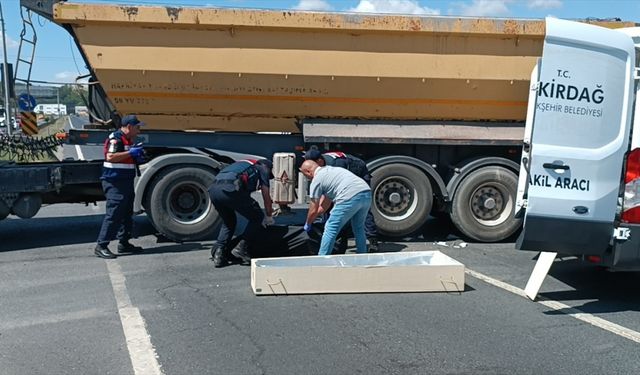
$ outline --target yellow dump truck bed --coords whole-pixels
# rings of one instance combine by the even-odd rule
[[[525,118],[531,70],[541,53],[545,31],[544,20],[528,20],[401,16],[206,8],[186,8],[60,3],[53,8],[56,23],[71,25],[92,68],[116,109],[123,113],[138,113],[152,129],[238,131],[298,131],[295,120],[303,118],[340,118],[420,120],[521,121]]]

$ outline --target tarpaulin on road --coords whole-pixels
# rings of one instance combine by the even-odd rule
[[[264,229],[259,236],[259,242],[249,246],[250,253],[253,258],[278,257],[316,255],[319,250],[322,234],[321,225],[314,224],[313,230],[309,233],[305,232],[302,226],[273,225]],[[333,252],[336,253],[335,247]]]

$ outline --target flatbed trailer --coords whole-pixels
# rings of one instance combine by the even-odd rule
[[[24,164],[9,162],[0,162],[0,214],[0,219],[6,218],[10,213],[22,218],[30,218],[34,216],[42,205],[60,203],[94,203],[105,199],[100,184],[100,178],[102,165],[102,161],[65,161],[63,162],[33,163]]]

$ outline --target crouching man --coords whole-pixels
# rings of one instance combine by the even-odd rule
[[[316,148],[313,147],[304,153],[305,160],[313,160],[321,167],[325,166],[340,167],[348,170],[365,181],[371,187],[371,176],[365,162],[361,159],[352,155],[341,152],[328,152],[322,153]],[[378,232],[372,212],[369,211],[365,220],[365,231],[370,245],[369,252],[379,252]],[[342,254],[346,250],[347,246],[348,237],[343,230],[340,245]]]
[[[365,220],[371,205],[371,190],[364,180],[344,168],[326,166],[320,167],[314,160],[306,160],[299,169],[307,178],[311,179],[310,193],[311,201],[305,225],[305,230],[310,232],[313,221],[327,209],[333,201],[334,205],[330,216],[325,226],[318,255],[330,255],[334,246],[338,233],[349,220],[355,237],[357,253],[367,253],[367,249],[365,229]]]
[[[209,194],[212,202],[222,220],[222,224],[218,239],[211,252],[215,268],[227,266],[230,254],[248,263],[251,259],[247,244],[256,241],[260,233],[261,226],[273,225],[274,221],[272,217],[273,211],[269,188],[269,181],[272,176],[272,163],[264,158],[259,160],[240,160],[222,169],[215,178],[213,185],[209,189]],[[245,217],[249,221],[243,234],[242,239],[234,249],[230,248],[231,240],[236,228],[237,221],[236,212]],[[261,190],[265,208],[266,217],[260,208],[259,203],[251,197],[251,192]]]

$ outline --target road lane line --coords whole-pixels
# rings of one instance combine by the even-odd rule
[[[78,156],[78,160],[85,160],[84,156],[81,149],[80,145],[75,145],[75,148]]]
[[[138,308],[132,305],[126,286],[126,280],[119,264],[115,261],[106,261],[112,286],[117,304],[118,310],[134,372],[137,375],[163,375],[161,367],[158,361],[156,352],[146,328],[145,322]]]
[[[523,297],[527,298],[525,293],[523,289],[518,288],[506,283],[477,272],[465,267],[465,273],[470,275],[485,282]]]
[[[6,331],[30,327],[61,323],[72,322],[81,320],[96,319],[98,318],[103,319],[110,316],[110,312],[105,311],[94,308],[63,313],[56,313],[51,315],[31,317],[26,316],[22,316],[18,319],[13,320],[8,317],[3,317],[2,321],[0,321],[0,331]]]
[[[588,313],[585,313],[575,308],[557,301],[547,299],[539,296],[536,302],[555,311],[562,313],[589,324],[630,340],[640,344],[640,332],[635,331],[625,327],[606,320]],[[475,278],[507,291],[513,293],[529,300],[524,290],[467,268],[465,268],[465,273]]]
[[[69,116],[67,117],[69,124],[69,128],[71,129],[75,129],[74,125],[73,127],[73,122],[71,120],[71,116]]]
[[[81,149],[80,145],[75,145],[75,149],[78,157],[78,160],[85,160],[85,158]],[[68,116],[67,119],[69,123],[69,128],[71,129],[75,129],[75,128],[71,119],[71,116]]]

